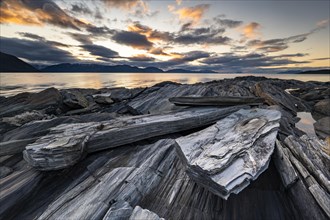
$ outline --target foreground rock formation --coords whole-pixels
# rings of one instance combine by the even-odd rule
[[[198,183],[217,195],[225,199],[232,193],[238,193],[248,186],[251,181],[256,179],[268,166],[274,147],[281,114],[279,111],[258,109],[241,110],[234,113],[224,119],[218,121],[215,125],[211,126],[204,130],[187,136],[176,139],[178,146],[179,154],[183,156],[183,160],[186,161],[188,168],[188,174]]]
[[[0,219],[185,219],[330,219],[329,178],[330,162],[329,147],[323,139],[327,137],[328,126],[321,121],[315,124],[317,137],[310,137],[295,127],[297,111],[310,111],[317,121],[329,116],[319,108],[330,97],[329,83],[269,79],[258,77],[243,77],[239,78],[189,85],[166,82],[147,88],[78,89],[62,90],[51,88],[36,94],[22,93],[12,97],[1,97],[0,112]],[[245,106],[229,106],[206,107],[191,96],[206,97],[207,105],[218,105],[220,97],[236,97],[230,100],[242,100],[247,96],[258,103],[244,102]],[[181,101],[178,106],[169,100]],[[194,107],[189,108],[192,99]],[[288,93],[286,89],[295,89]],[[188,101],[179,97],[188,97]]]

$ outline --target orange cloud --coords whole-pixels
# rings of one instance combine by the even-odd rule
[[[148,8],[145,2],[141,0],[101,0],[106,3],[107,6],[112,7],[128,10],[131,10],[136,7],[140,7],[145,10],[143,11],[148,11]]]
[[[182,8],[174,12],[179,15],[179,19],[183,21],[189,21],[193,23],[194,24],[198,24],[202,18],[205,12],[209,9],[209,5],[207,4],[200,4],[202,5],[197,5],[193,7]]]
[[[1,2],[0,13],[0,23],[6,24],[7,23],[25,25],[43,25],[47,23],[57,26],[76,29],[78,30],[82,27],[86,27],[89,25],[84,22],[78,19],[72,17],[67,14],[53,2],[49,0],[47,1],[31,1],[9,0],[4,0]]]
[[[252,22],[243,27],[243,33],[245,37],[249,38],[253,38],[259,35],[259,33],[258,32],[261,26],[259,23],[255,22]]]

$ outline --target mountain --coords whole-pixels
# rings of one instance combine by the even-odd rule
[[[29,64],[12,55],[0,52],[0,72],[39,72],[39,71]]]
[[[78,64],[62,63],[64,64],[60,64],[49,66],[40,70],[43,72],[107,72],[126,73],[124,72],[131,73],[215,73],[212,71],[202,72],[186,70],[184,69],[176,69],[165,71],[155,67],[151,67],[141,68],[133,66],[127,65],[116,65],[112,66],[96,64]]]
[[[297,74],[330,74],[330,69],[324,69],[322,70],[316,70],[308,71],[300,72]]]

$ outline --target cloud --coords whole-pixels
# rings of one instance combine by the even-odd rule
[[[146,36],[135,32],[127,31],[118,31],[111,37],[113,38],[111,39],[120,44],[122,44],[133,47],[133,48],[147,50],[152,49],[153,45],[153,43],[148,40]]]
[[[182,21],[189,21],[193,24],[195,25],[199,23],[203,16],[205,12],[209,9],[210,5],[208,4],[202,4],[198,5],[191,7],[182,8],[174,12],[179,15],[179,19]]]
[[[310,33],[304,33],[306,34],[302,34],[289,37],[285,38],[272,39],[268,40],[251,40],[247,42],[247,46],[250,47],[251,47],[263,52],[278,52],[287,49],[291,43],[298,43],[302,42],[306,40],[308,35],[312,34]]]
[[[114,58],[119,57],[118,52],[112,50],[106,47],[98,45],[90,44],[88,45],[81,45],[80,47],[87,51],[92,55],[101,57],[106,58]]]
[[[86,23],[69,15],[62,10],[59,6],[50,0],[40,0],[36,1],[32,0],[4,0],[1,2],[0,13],[0,23],[8,23],[24,25],[43,25],[47,23],[64,28],[71,28],[79,30],[88,26]]]
[[[51,45],[55,47],[68,47],[68,45],[66,44],[61,43],[56,41],[52,41],[46,40],[46,38],[40,36],[35,34],[24,32],[17,32],[19,35],[25,38],[26,38],[39,41]]]
[[[249,69],[272,67],[285,66],[291,64],[305,64],[310,62],[308,61],[295,61],[287,58],[294,57],[300,57],[305,55],[299,54],[288,54],[284,56],[286,57],[280,56],[267,56],[263,54],[252,53],[244,55],[239,55],[231,53],[221,55],[217,55],[206,58],[200,61],[205,64],[211,65],[217,68],[229,71],[229,70],[242,71],[244,72]]]
[[[311,60],[317,61],[330,60],[330,57],[324,57],[322,58],[317,58]]]
[[[72,33],[68,33],[69,37],[70,36],[77,41],[83,44],[93,44],[92,39],[91,41],[92,36],[88,34]]]
[[[231,39],[223,35],[225,29],[213,26],[206,28],[191,28],[191,23],[187,23],[183,24],[180,31],[171,33],[169,32],[164,32],[153,29],[145,25],[143,25],[138,22],[135,22],[128,27],[129,31],[142,35],[146,36],[149,41],[152,42],[158,41],[162,41],[167,44],[173,43],[176,44],[187,45],[194,44],[198,45],[213,44],[225,45],[230,43]]]
[[[258,23],[256,22],[252,22],[248,24],[243,27],[243,33],[245,37],[249,38],[253,38],[259,35],[259,33],[258,32],[261,27],[262,26]]]
[[[229,19],[224,18],[224,15],[220,15],[218,16],[213,19],[215,23],[222,27],[227,28],[236,28],[242,25],[243,23],[243,21],[241,21]]]
[[[75,13],[86,14],[92,15],[93,13],[91,9],[87,6],[84,4],[80,3],[76,3],[71,5],[71,9],[70,11]]]
[[[130,10],[134,8],[135,7],[140,6],[144,7],[146,3],[141,0],[100,0],[102,1],[110,8],[118,8],[126,10]]]
[[[0,37],[0,41],[1,47],[1,51],[22,58],[29,60],[31,62],[39,63],[52,64],[68,62],[77,62],[77,59],[69,52],[58,48],[44,41],[13,38]]]
[[[155,58],[148,56],[147,56],[143,54],[139,54],[137,55],[136,55],[132,57],[128,57],[128,58],[130,61],[143,62],[150,62],[155,60]]]

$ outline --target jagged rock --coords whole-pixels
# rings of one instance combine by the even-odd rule
[[[225,96],[215,96],[213,97],[173,97],[169,99],[170,102],[175,104],[176,105],[197,106],[230,106],[247,104],[248,105],[258,105],[262,104],[263,100],[262,98],[252,97],[245,97]]]
[[[126,201],[134,208],[142,198],[149,193],[150,190],[157,186],[163,176],[169,169],[175,157],[174,150],[172,152],[174,141],[170,139],[163,139],[149,146],[149,150],[152,150],[153,154],[147,154],[139,167],[121,167],[110,169],[105,166],[100,169],[96,170],[89,176],[56,199],[42,214],[38,219],[66,219],[70,218],[77,219],[102,219],[113,205],[115,201]]]
[[[241,85],[235,84],[231,82],[220,83],[214,82],[204,83],[189,85],[185,85],[169,83],[156,85],[145,90],[140,94],[129,102],[127,104],[138,112],[143,114],[152,113],[162,113],[178,109],[182,109],[184,107],[178,107],[173,104],[169,101],[169,98],[181,96],[208,96],[206,97],[215,96],[253,96],[247,85]]]
[[[330,136],[330,117],[324,117],[315,122],[314,125],[315,131],[318,136],[324,139]]]
[[[164,218],[161,218],[156,214],[146,209],[144,209],[140,208],[142,207],[136,206],[133,211],[129,219],[130,220],[164,220]]]
[[[96,103],[101,104],[111,104],[115,102],[111,99],[111,93],[104,93],[102,94],[97,94],[93,95],[93,98]]]
[[[70,90],[68,91],[64,91],[62,92],[63,98],[63,103],[69,107],[73,109],[85,108],[89,106],[89,102],[88,101],[83,94],[78,91],[74,90]]]
[[[57,110],[60,106],[61,100],[62,102],[62,97],[60,93],[57,89],[53,88],[49,88],[38,93],[22,93],[12,97],[7,98],[5,101],[0,103],[0,117],[11,117],[22,113],[27,111],[38,110],[44,110],[44,114],[57,114]]]
[[[282,107],[283,109],[288,110],[295,115],[299,111],[308,111],[309,109],[300,99],[291,95],[287,93],[283,90],[269,83],[262,82],[258,83],[257,83],[253,89],[255,94],[256,95],[265,99],[266,103],[270,105],[278,105]]]
[[[316,103],[314,107],[314,111],[316,111],[316,112],[326,116],[330,116],[330,99],[326,99],[322,100]]]
[[[226,200],[231,193],[238,193],[246,187],[251,181],[256,179],[268,166],[271,154],[273,153],[275,141],[281,115],[279,111],[259,109],[252,109],[250,110],[241,110],[219,121],[214,125],[202,131],[177,139],[179,153],[183,159],[187,164],[187,171],[195,181]]]
[[[207,108],[183,111],[184,112],[171,113],[160,115],[151,115],[131,117],[124,117],[113,120],[96,123],[95,122],[74,124],[63,124],[51,129],[49,134],[39,139],[34,143],[28,145],[23,153],[26,160],[34,167],[41,170],[51,170],[64,168],[74,164],[83,157],[85,153],[108,149],[145,139],[158,136],[177,132],[205,126],[211,124],[235,111],[245,106],[237,106],[226,108]]]
[[[32,121],[47,119],[50,119],[51,117],[51,116],[44,114],[39,111],[36,111],[34,110],[30,112],[25,112],[21,114],[11,117],[5,117],[1,120],[4,122],[13,125],[18,126],[22,126],[22,125]]]

